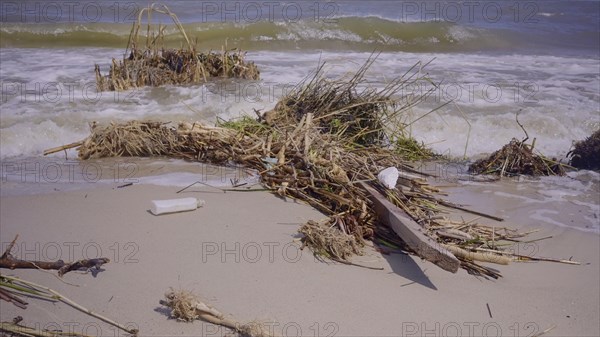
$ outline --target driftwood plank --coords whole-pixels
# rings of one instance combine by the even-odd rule
[[[421,226],[409,217],[406,213],[386,199],[382,194],[366,183],[361,182],[359,185],[369,193],[375,209],[380,221],[391,227],[398,236],[420,257],[435,264],[445,270],[454,273],[458,271],[460,264],[459,260],[451,253],[440,245],[435,241],[424,234]]]

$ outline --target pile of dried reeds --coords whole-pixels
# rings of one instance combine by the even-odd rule
[[[86,159],[109,157],[132,156],[146,157],[151,156],[168,156],[187,159],[208,161],[218,164],[226,164],[230,161],[239,161],[246,158],[237,158],[232,146],[235,144],[241,147],[253,144],[252,140],[248,138],[241,140],[237,139],[238,133],[234,130],[200,124],[181,123],[176,129],[168,123],[131,121],[120,124],[111,123],[107,126],[100,126],[95,123],[91,125],[91,134],[79,147],[79,158]]]
[[[579,169],[600,170],[600,129],[599,129],[583,141],[576,142],[573,149],[567,155],[570,159],[570,165]]]
[[[372,239],[375,235],[388,238],[388,242],[401,242],[378,224],[377,215],[367,194],[357,183],[366,181],[384,193],[389,199],[423,227],[425,232],[443,244],[473,250],[481,247],[481,241],[468,241],[458,244],[447,241],[447,236],[440,235],[438,229],[448,227],[447,220],[439,215],[444,208],[460,208],[438,197],[438,190],[428,184],[424,175],[413,169],[401,151],[393,147],[403,124],[390,125],[390,121],[424,97],[417,97],[413,100],[395,97],[405,86],[419,80],[416,70],[392,81],[385,89],[378,91],[368,89],[359,92],[357,88],[365,83],[364,74],[374,60],[370,58],[349,81],[325,79],[322,75],[322,67],[277,104],[276,108],[257,120],[246,118],[222,123],[218,126],[184,123],[177,126],[155,122],[130,122],[105,126],[92,125],[91,135],[84,141],[69,146],[79,146],[79,157],[85,159],[112,156],[167,156],[224,165],[232,164],[240,165],[257,170],[265,187],[281,196],[299,199],[313,206],[328,216],[327,220],[318,222],[310,221],[299,230],[304,234],[303,243],[322,256],[341,261],[361,252],[365,239]],[[377,182],[376,174],[390,165],[400,169],[400,178],[395,189],[385,189]],[[493,269],[476,264],[468,255],[462,255],[463,267],[476,274],[497,277],[498,273]],[[479,224],[471,224],[470,230],[481,240],[488,241],[482,233],[491,233],[494,242],[494,230]],[[507,231],[506,237],[514,240],[520,234]]]
[[[564,167],[555,159],[549,159],[541,155],[535,154],[533,150],[534,145],[529,145],[522,141],[513,138],[510,142],[497,151],[493,153],[488,157],[477,161],[470,165],[469,172],[477,174],[492,174],[502,176],[529,175],[534,176],[565,175]]]
[[[373,57],[368,60],[348,79],[329,80],[324,75],[324,63],[319,66],[313,76],[305,78],[277,103],[274,109],[266,112],[263,117],[265,122],[269,125],[282,126],[296,125],[304,119],[308,113],[312,113],[312,123],[322,132],[334,135],[336,139],[350,146],[382,146],[387,145],[399,139],[405,140],[411,138],[404,135],[404,125],[398,122],[399,115],[407,110],[429,95],[429,91],[418,97],[396,97],[404,89],[417,81],[423,80],[415,66],[408,71],[406,75],[391,80],[382,90],[377,90],[371,87],[363,87],[366,83],[365,74],[377,57]],[[433,153],[424,151],[426,157]]]
[[[99,65],[94,66],[98,91],[121,91],[144,86],[158,86],[170,84],[179,85],[206,82],[209,77],[232,77],[246,79],[258,79],[260,75],[258,69],[254,63],[244,61],[245,53],[241,51],[224,49],[220,52],[197,53],[197,43],[190,42],[178,18],[164,5],[153,4],[146,8],[140,10],[137,21],[133,25],[124,59],[119,61],[113,59],[108,76],[101,75]],[[179,30],[186,43],[185,48],[177,49],[165,49],[164,44],[164,32],[167,26],[159,25],[157,33],[151,30],[151,18],[153,12],[169,15]],[[144,14],[147,15],[147,34],[144,46],[140,42],[140,31]]]
[[[525,143],[529,138],[527,131],[518,119],[519,112],[516,113],[516,123],[521,127],[526,137],[521,141],[514,138],[507,144],[497,151],[485,158],[478,160],[469,166],[469,172],[477,174],[490,174],[497,175],[501,177],[506,176],[526,175],[537,176],[565,175],[564,165],[555,159],[549,159],[542,155],[534,153],[535,141],[535,137],[531,145]]]

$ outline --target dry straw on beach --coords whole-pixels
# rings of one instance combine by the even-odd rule
[[[309,221],[300,228],[304,244],[323,257],[345,262],[356,254],[361,254],[365,241],[376,237],[390,247],[411,251],[397,236],[379,222],[371,200],[359,183],[368,182],[422,227],[423,232],[440,244],[455,252],[463,268],[474,274],[496,278],[501,275],[496,269],[476,263],[480,261],[503,263],[524,258],[506,253],[507,244],[513,244],[526,234],[506,228],[496,228],[473,222],[452,222],[444,215],[450,209],[466,210],[441,198],[438,190],[427,182],[427,176],[414,169],[408,159],[414,159],[414,153],[428,153],[424,150],[410,151],[393,145],[410,143],[402,132],[405,125],[398,121],[405,111],[424,98],[398,96],[404,87],[423,79],[417,66],[379,90],[366,88],[364,75],[376,58],[369,58],[353,77],[334,80],[325,78],[322,65],[279,102],[274,109],[260,116],[258,120],[247,117],[210,126],[202,123],[181,123],[176,126],[165,122],[133,121],[102,126],[93,124],[89,138],[69,146],[78,146],[79,158],[86,159],[119,156],[166,156],[223,165],[241,165],[258,171],[264,187],[282,197],[303,200],[329,217],[323,221]],[[377,182],[376,173],[389,166],[397,167],[401,174],[395,189],[386,189]]]
[[[124,59],[118,61],[113,58],[108,75],[102,75],[99,66],[95,65],[95,72],[98,91],[121,91],[143,86],[180,85],[200,83],[205,82],[212,77],[232,77],[246,79],[259,79],[259,71],[254,63],[245,61],[245,53],[241,51],[224,49],[220,52],[197,53],[198,43],[190,41],[179,19],[164,5],[153,4],[140,10],[137,21],[133,25]],[[164,34],[166,26],[159,25],[157,31],[152,30],[152,13],[168,15],[172,20],[186,43],[181,49],[165,49]],[[145,42],[140,42],[140,32],[145,13],[147,26]]]

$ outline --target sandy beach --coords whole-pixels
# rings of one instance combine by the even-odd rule
[[[56,271],[0,269],[2,275],[13,275],[53,289],[90,310],[139,331],[138,336],[236,336],[236,332],[201,320],[187,323],[170,318],[170,309],[160,303],[170,289],[192,291],[232,320],[261,323],[276,336],[600,336],[600,172],[569,170],[565,176],[530,177],[585,157],[573,152],[574,142],[584,140],[600,128],[600,1],[451,1],[357,0],[260,2],[168,0],[162,5],[142,0],[118,1],[2,1],[0,12],[0,254],[19,236],[10,253],[16,259],[45,261],[110,258],[101,269],[77,270],[58,278]],[[371,181],[388,168],[387,198],[413,217],[394,229],[416,221],[404,234],[456,249],[499,248],[496,229],[503,227],[531,233],[524,238],[507,233],[502,242],[520,238],[509,251],[522,256],[557,259],[561,262],[512,262],[508,265],[484,264],[503,275],[498,279],[479,278],[460,268],[454,275],[423,259],[367,243],[363,255],[351,257],[354,265],[317,259],[308,248],[301,250],[300,227],[326,217],[319,210],[335,214],[325,222],[304,227],[308,239],[316,232],[314,245],[343,260],[354,239],[370,235],[381,212],[357,184]],[[127,336],[125,332],[60,302],[29,298],[27,310],[0,299],[0,322],[14,322],[37,329],[106,337]],[[151,201],[187,197],[205,200],[203,207],[193,211],[155,216],[150,212]],[[498,151],[516,158],[497,157],[481,172],[514,176],[497,180],[469,174],[469,165]],[[446,201],[458,204],[502,222],[448,208]],[[440,264],[455,271],[460,262],[448,254]],[[304,200],[316,207],[268,193],[268,189]],[[233,186],[254,187],[254,191],[223,191]],[[467,228],[463,223],[487,225]]]
[[[309,250],[300,251],[294,239],[299,225],[310,219],[321,219],[323,215],[306,205],[280,199],[265,192],[223,192],[203,186],[195,186],[180,194],[174,193],[181,188],[135,184],[121,189],[116,184],[64,192],[60,191],[38,195],[2,196],[0,216],[2,251],[18,233],[19,241],[13,252],[15,257],[40,260],[70,260],[103,256],[112,259],[98,274],[78,272],[66,274],[62,282],[51,273],[34,270],[2,271],[8,275],[17,275],[59,291],[87,308],[125,324],[137,327],[141,336],[211,336],[232,335],[230,330],[199,321],[184,323],[168,318],[168,309],[158,303],[169,288],[192,290],[222,312],[241,321],[261,320],[282,336],[532,336],[554,326],[547,336],[599,336],[600,270],[600,240],[598,234],[546,224],[526,216],[526,212],[501,212],[502,204],[492,204],[499,214],[520,214],[505,225],[518,224],[523,228],[541,228],[538,238],[548,236],[553,238],[519,246],[520,254],[570,259],[582,262],[580,266],[543,262],[498,266],[504,277],[498,280],[487,280],[468,275],[463,269],[453,275],[413,256],[382,255],[370,247],[355,262],[385,269],[381,271],[317,261]],[[20,315],[27,326],[85,333],[95,336],[117,336],[125,333],[62,304],[30,299],[29,309],[23,310],[2,301],[0,321],[9,321]],[[197,211],[159,216],[149,214],[150,200],[191,196],[204,199],[207,205]],[[584,220],[574,207],[572,220]],[[502,202],[502,197],[480,203]]]

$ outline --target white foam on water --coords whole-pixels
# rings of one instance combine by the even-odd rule
[[[537,220],[554,225],[560,227],[579,230],[580,231],[598,234],[600,234],[600,228],[597,224],[597,220],[595,221],[589,217],[584,218],[591,220],[586,227],[582,226],[585,224],[579,224],[579,226],[574,226],[568,225],[562,222],[553,219],[561,213],[555,210],[541,209],[533,210],[533,214],[530,215],[530,218]],[[592,225],[591,227],[588,225]]]
[[[18,123],[6,128],[2,128],[0,135],[0,151],[2,158],[19,157],[26,155],[41,155],[48,148],[71,143],[77,140],[84,139],[89,134],[88,132],[58,125],[50,119],[39,123],[25,122]],[[71,157],[76,157],[77,155],[74,150],[70,150],[66,153]],[[61,151],[53,156],[64,156],[64,152]]]
[[[500,191],[494,191],[490,193],[492,193],[497,196],[507,198],[517,199],[522,201],[525,203],[533,204],[534,203],[540,203],[541,201],[533,198],[524,196],[522,195],[518,195]]]
[[[2,101],[0,158],[36,155],[47,147],[73,142],[85,137],[90,121],[108,122],[138,119],[155,119],[163,121],[191,121],[202,120],[214,123],[218,117],[227,118],[254,114],[254,109],[264,111],[272,108],[280,98],[296,84],[315,70],[319,61],[326,62],[326,77],[335,78],[352,73],[369,57],[369,53],[359,52],[283,51],[264,51],[249,53],[247,59],[255,60],[261,71],[261,81],[217,80],[201,85],[142,88],[119,93],[108,92],[96,93],[93,63],[98,62],[103,73],[107,72],[110,59],[122,57],[122,50],[97,48],[67,49],[25,49],[5,48],[0,51],[3,62],[0,77],[2,81]],[[459,157],[465,154],[471,157],[496,151],[514,137],[523,139],[524,133],[515,121],[516,113],[532,139],[536,138],[536,149],[549,156],[564,156],[574,140],[584,139],[600,126],[599,92],[600,76],[597,71],[598,60],[548,56],[464,54],[382,53],[367,74],[371,86],[382,87],[393,78],[401,75],[417,62],[423,64],[435,60],[421,71],[439,86],[425,102],[402,115],[414,137],[441,153]],[[62,91],[58,99],[49,93],[36,102],[36,95],[15,93],[15,85],[23,83],[35,92],[35,84],[57,83]],[[418,86],[406,87],[404,94],[417,94],[433,87],[424,82]],[[431,110],[452,99],[453,103],[413,123]]]
[[[300,21],[296,22],[276,22],[276,26],[285,27],[286,31],[287,32],[277,33],[277,40],[303,41],[312,40],[338,40],[350,42],[361,42],[362,38],[358,35],[352,32],[341,29],[333,29],[327,26],[320,26],[314,25],[314,23],[310,21]]]
[[[472,209],[480,210],[488,213],[499,210],[504,210],[507,217],[514,225],[525,224],[536,226],[537,221],[562,227],[593,233],[600,234],[600,173],[592,171],[583,170],[570,172],[565,176],[534,177],[524,176],[511,177],[489,182],[476,181],[477,176],[466,176],[459,180],[457,188],[447,187],[452,201],[465,204]],[[441,185],[447,185],[446,181],[442,180]]]

